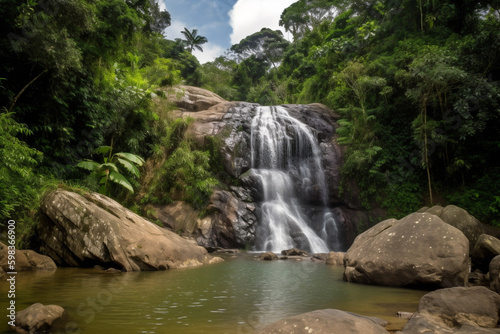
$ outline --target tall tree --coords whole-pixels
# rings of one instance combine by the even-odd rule
[[[202,49],[201,45],[207,43],[208,41],[206,37],[198,35],[198,30],[194,28],[191,32],[186,28],[183,29],[185,30],[180,32],[185,36],[185,43],[190,53],[191,52],[192,53],[194,49],[195,48],[202,52],[203,52],[203,47]]]
[[[290,43],[284,39],[282,32],[279,30],[272,30],[268,28],[262,28],[260,31],[246,37],[239,43],[232,46],[230,49],[243,59],[247,59],[254,55],[256,59],[264,61],[268,67],[276,68],[283,56],[283,53]]]

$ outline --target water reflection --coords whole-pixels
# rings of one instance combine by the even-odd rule
[[[36,302],[61,305],[69,312],[73,328],[81,329],[81,333],[179,333],[186,334],[219,333],[251,333],[254,329],[285,317],[323,308],[336,308],[372,316],[378,316],[390,321],[400,321],[395,318],[396,311],[415,311],[418,300],[425,292],[412,290],[385,288],[346,283],[342,281],[342,270],[309,261],[296,262],[292,260],[268,262],[254,260],[252,253],[233,259],[229,259],[224,263],[189,269],[181,269],[163,272],[148,272],[113,274],[81,269],[61,269],[50,275],[38,275],[31,273],[18,274],[16,302],[19,311]],[[2,323],[0,330],[7,331],[6,324]],[[0,288],[5,289],[5,282],[1,282]]]

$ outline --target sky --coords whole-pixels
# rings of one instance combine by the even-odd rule
[[[284,34],[285,38],[292,39],[279,25],[279,20],[283,10],[298,0],[160,0],[163,2],[162,9],[166,9],[171,15],[171,26],[167,28],[165,32],[168,39],[184,38],[181,32],[186,26],[189,30],[198,29],[198,35],[204,36],[208,39],[208,43],[202,45],[204,52],[194,51],[193,53],[201,63],[211,61],[223,54],[231,45],[236,44],[244,38],[266,27],[274,30],[281,29]]]

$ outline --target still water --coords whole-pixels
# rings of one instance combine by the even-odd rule
[[[404,325],[404,321],[396,318],[396,311],[415,311],[423,291],[362,285],[342,281],[343,268],[329,266],[307,260],[300,261],[290,260],[268,262],[254,260],[255,254],[246,254],[226,258],[224,263],[195,268],[156,272],[141,272],[112,274],[88,269],[60,268],[53,274],[21,273],[17,276],[16,296],[17,310],[21,310],[36,302],[59,305],[65,308],[69,314],[71,322],[67,327],[78,329],[73,333],[170,333],[174,334],[239,333],[252,333],[256,329],[283,318],[318,309],[335,308],[370,316],[377,316],[391,322],[389,329],[398,329]],[[5,311],[7,284],[0,282],[2,309]],[[5,316],[0,326],[0,332],[7,332]]]

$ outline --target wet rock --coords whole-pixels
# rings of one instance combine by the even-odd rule
[[[345,253],[343,252],[333,252],[333,251],[329,253],[327,258],[326,260],[326,264],[329,265],[343,266],[344,265],[344,261]]]
[[[207,238],[217,246],[225,248],[243,248],[253,240],[257,221],[255,214],[255,205],[241,201],[232,193],[228,191],[222,191],[216,190],[212,195],[210,199],[210,203],[207,209],[212,220],[213,227],[210,236]]]
[[[485,273],[488,272],[489,265],[493,258],[500,255],[500,240],[490,235],[482,234],[479,238],[473,250],[471,255],[472,265],[473,269],[478,269]]]
[[[344,311],[333,309],[324,309],[310,312],[292,317],[286,318],[267,326],[256,333],[261,334],[275,334],[279,333],[288,334],[292,333],[297,334],[326,333],[331,334],[388,334],[389,332],[383,328],[388,324],[384,320],[372,317],[367,317]]]
[[[456,287],[454,288],[442,289],[431,292],[423,296],[419,303],[418,309],[414,316],[410,319],[401,332],[403,334],[438,333],[461,333],[466,334],[495,333],[499,333],[500,329],[496,328],[499,320],[500,300],[500,295],[484,287]]]
[[[315,255],[314,253],[311,259],[312,260],[316,262],[326,262],[327,259],[329,254],[327,253],[316,253]]]
[[[10,270],[8,264],[8,246],[0,242],[0,267],[6,272],[14,271],[18,272],[27,271],[41,270],[48,271],[55,271],[57,267],[54,261],[50,257],[36,253],[35,251],[29,250],[16,250],[15,257],[15,270]]]
[[[48,255],[61,265],[91,267],[97,264],[107,268],[112,267],[125,271],[154,270],[161,270],[194,266],[209,262],[211,258],[203,247],[197,246],[195,242],[183,238],[144,219],[108,197],[95,193],[87,193],[85,197],[68,191],[58,190],[52,192],[42,201],[41,210],[46,216],[38,226],[38,232],[41,244],[40,251]]]
[[[53,332],[63,328],[66,323],[68,316],[66,311],[61,306],[55,305],[45,305],[37,303],[21,311],[16,313],[15,326],[10,325],[11,330],[17,333],[21,334],[44,333]]]
[[[299,256],[303,257],[308,256],[308,253],[305,251],[301,250],[297,248],[291,248],[293,249],[283,250],[282,249],[281,254],[287,256]]]
[[[357,237],[351,247],[345,255],[345,267],[344,278],[349,281],[361,283],[394,286],[452,287],[453,286],[464,286],[468,272],[468,241],[464,234],[453,226],[445,223],[437,216],[426,213],[413,213],[400,220],[391,219],[381,222]]]
[[[259,256],[259,260],[267,261],[271,261],[278,260],[278,256],[275,253],[271,252],[265,252]]]

